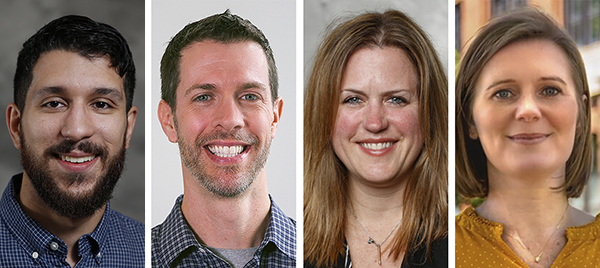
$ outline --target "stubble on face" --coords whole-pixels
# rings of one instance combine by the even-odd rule
[[[192,144],[184,139],[180,133],[176,118],[175,121],[175,126],[178,138],[178,142],[181,158],[184,165],[194,177],[198,183],[217,196],[225,198],[231,198],[236,197],[243,193],[253,182],[265,166],[270,149],[271,141],[269,136],[262,145],[260,139],[255,135],[242,133],[239,131],[225,132],[227,131],[214,131],[210,133],[198,136]],[[202,155],[205,145],[214,140],[220,139],[238,140],[250,144],[253,150],[258,150],[257,157],[246,166],[239,165],[219,166],[212,167],[214,172],[208,171],[208,159],[202,159]]]
[[[113,156],[109,156],[108,149],[88,141],[80,142],[65,140],[46,149],[42,156],[37,156],[28,145],[21,131],[20,137],[21,143],[21,163],[35,190],[44,203],[58,214],[71,219],[83,219],[91,216],[99,209],[105,205],[110,198],[124,168],[125,154],[125,141],[119,151]],[[103,164],[104,173],[95,178],[83,173],[75,174],[51,172],[49,168],[50,159],[55,157],[59,153],[67,153],[75,149],[97,155]],[[68,186],[79,184],[96,183],[91,190],[85,192],[73,193],[61,189],[57,181],[66,181]]]

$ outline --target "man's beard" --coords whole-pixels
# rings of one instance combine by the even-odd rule
[[[230,198],[238,196],[246,190],[265,167],[269,152],[271,143],[271,139],[266,139],[264,144],[260,147],[260,139],[255,135],[240,134],[239,131],[230,132],[218,131],[205,135],[198,136],[193,145],[186,142],[179,134],[177,126],[176,127],[179,143],[180,154],[184,165],[202,186],[203,186],[209,191],[221,197]],[[258,150],[257,158],[250,162],[248,167],[243,167],[239,165],[234,165],[223,167],[212,167],[217,170],[211,175],[207,169],[205,161],[211,160],[201,160],[200,156],[204,150],[203,146],[209,142],[218,139],[223,139],[244,141],[252,146],[252,150]]]
[[[80,219],[92,216],[95,212],[106,204],[108,200],[112,198],[112,193],[120,177],[124,167],[125,155],[125,143],[115,156],[108,158],[108,149],[88,141],[79,143],[67,140],[46,149],[41,157],[36,156],[26,143],[23,136],[21,134],[21,163],[25,171],[37,193],[44,203],[59,215],[72,219]],[[100,174],[97,178],[93,178],[88,175],[82,173],[52,174],[49,170],[49,165],[50,159],[56,157],[60,153],[67,153],[75,149],[77,149],[86,153],[96,155],[103,164],[104,174]],[[85,183],[95,183],[94,187],[87,191],[80,193],[72,193],[62,190],[57,182],[60,180],[65,181],[68,186]],[[61,178],[56,177],[63,175]]]

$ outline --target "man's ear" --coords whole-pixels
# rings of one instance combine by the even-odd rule
[[[6,114],[6,118],[7,126],[15,147],[20,150],[21,148],[20,134],[21,130],[20,128],[21,124],[21,111],[17,107],[15,103],[10,103],[7,108]]]
[[[129,148],[129,143],[134,129],[137,116],[137,111],[138,113],[137,107],[133,106],[132,106],[128,112],[127,115],[127,124],[126,135],[125,148]]]
[[[283,100],[280,96],[274,101],[273,112],[273,120],[271,124],[271,130],[272,134],[271,138],[273,139],[275,136],[280,120],[282,114],[283,106]]]
[[[168,138],[170,142],[174,143],[178,142],[177,134],[174,121],[174,116],[171,107],[164,100],[160,100],[158,108],[158,117],[164,133],[165,133]]]

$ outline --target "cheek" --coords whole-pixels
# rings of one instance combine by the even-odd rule
[[[501,124],[501,116],[504,114],[508,115],[509,113],[504,111],[500,111],[491,107],[487,105],[481,105],[477,103],[473,103],[472,117],[473,123],[475,127],[476,132],[479,137],[484,136],[486,132],[494,131],[493,128]]]
[[[60,135],[60,130],[61,122],[60,118],[56,117],[34,116],[32,117],[25,117],[21,122],[21,126],[20,126],[22,135],[26,139],[28,144],[38,143],[50,143],[49,141],[54,139]]]
[[[417,143],[422,143],[422,139],[421,126],[417,109],[409,108],[407,108],[388,114],[388,119],[401,133],[404,137],[412,139]]]
[[[355,112],[349,111],[345,109],[340,108],[338,111],[335,124],[334,123],[333,136],[333,140],[346,139],[352,137],[352,135],[356,133],[360,124],[362,118],[359,112]]]

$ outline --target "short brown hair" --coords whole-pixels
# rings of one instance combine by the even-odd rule
[[[457,192],[465,198],[486,197],[489,191],[488,185],[487,160],[480,141],[468,138],[469,126],[473,124],[472,113],[472,104],[475,91],[475,86],[483,68],[492,57],[505,46],[521,40],[540,39],[550,41],[560,47],[570,61],[572,75],[578,95],[585,96],[585,98],[577,98],[578,108],[577,130],[572,153],[566,163],[565,181],[558,189],[566,191],[567,197],[576,197],[580,195],[591,173],[592,155],[590,127],[590,98],[584,63],[575,43],[563,29],[549,16],[534,8],[525,8],[494,19],[481,29],[478,35],[469,46],[461,62],[456,81],[456,176]]]

